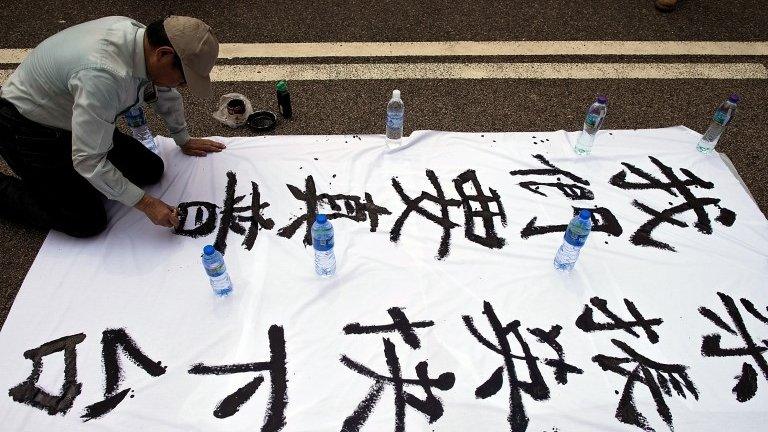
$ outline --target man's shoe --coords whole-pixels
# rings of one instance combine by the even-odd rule
[[[659,11],[666,12],[670,12],[674,10],[676,6],[678,0],[655,0],[655,6]]]

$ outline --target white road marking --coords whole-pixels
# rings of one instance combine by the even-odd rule
[[[674,56],[697,55],[732,56],[768,56],[768,42],[723,42],[701,41],[457,41],[453,42],[347,42],[325,43],[274,43],[246,44],[234,43],[221,45],[219,57],[228,59],[239,58],[280,57],[284,58],[329,57],[456,56],[541,56],[564,55],[603,55]]]
[[[273,65],[217,65],[211,73],[212,80],[218,82],[264,82],[282,80],[366,80],[389,79],[768,79],[768,69],[760,63],[394,63],[374,64],[295,64]],[[13,70],[0,70],[0,82],[4,81]]]
[[[302,58],[325,57],[382,57],[405,56],[427,57],[436,56],[522,56],[585,55],[680,56],[709,55],[714,56],[768,56],[768,42],[662,41],[455,41],[451,42],[338,42],[316,43],[224,43],[220,45],[219,58],[229,59],[240,58]],[[0,49],[0,64],[19,64],[31,49],[7,49]]]
[[[411,63],[375,64],[297,64],[275,65],[218,65],[211,74],[214,81],[274,81],[282,79],[295,80],[430,79],[764,79],[768,78],[768,70],[760,63],[484,63]]]

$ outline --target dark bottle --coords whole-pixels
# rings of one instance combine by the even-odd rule
[[[276,91],[279,109],[281,114],[284,118],[289,119],[292,117],[292,110],[290,98],[290,95],[287,89],[287,82],[283,80],[276,83]]]

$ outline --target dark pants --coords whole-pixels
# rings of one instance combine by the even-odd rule
[[[0,98],[0,155],[21,179],[0,174],[0,217],[46,229],[54,229],[76,237],[87,237],[99,234],[106,228],[107,218],[104,206],[104,196],[74,170],[71,156],[72,136],[70,131],[46,126],[32,121],[22,116],[10,102]],[[116,128],[113,137],[113,148],[108,152],[107,159],[130,181],[140,187],[158,182],[163,172],[164,166],[161,158],[132,137],[121,132]]]

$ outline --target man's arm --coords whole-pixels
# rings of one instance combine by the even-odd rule
[[[145,193],[144,195],[134,207],[143,212],[154,224],[169,227],[177,227],[179,224],[177,209],[172,207],[160,200]]]
[[[69,89],[74,97],[72,121],[72,159],[75,170],[87,180],[98,190],[110,199],[119,201],[127,206],[134,206],[143,196],[143,191],[124,177],[120,171],[107,159],[107,154],[111,147],[115,127],[114,120],[118,113],[119,84],[109,72],[100,70],[85,70],[77,73],[69,81]]]
[[[125,178],[122,174],[107,158],[107,153],[111,149],[115,125],[114,122],[119,110],[116,103],[119,99],[119,84],[109,72],[98,70],[84,70],[74,75],[67,84],[74,97],[72,124],[72,157],[74,169],[98,190],[110,199],[118,201],[128,206],[134,206],[145,213],[155,225],[174,226],[178,225],[178,219],[173,208],[149,195]]]
[[[195,138],[191,138],[188,132],[185,117],[182,96],[176,89],[171,88],[157,87],[157,100],[154,105],[155,110],[164,120],[169,129],[171,136],[184,153],[191,156],[205,156],[210,152],[219,152],[225,148],[223,144],[210,140]]]
[[[164,120],[169,130],[171,136],[179,147],[183,147],[190,138],[187,128],[187,124],[185,118],[182,95],[176,89],[161,87],[156,87],[157,100],[154,104],[154,109]]]

